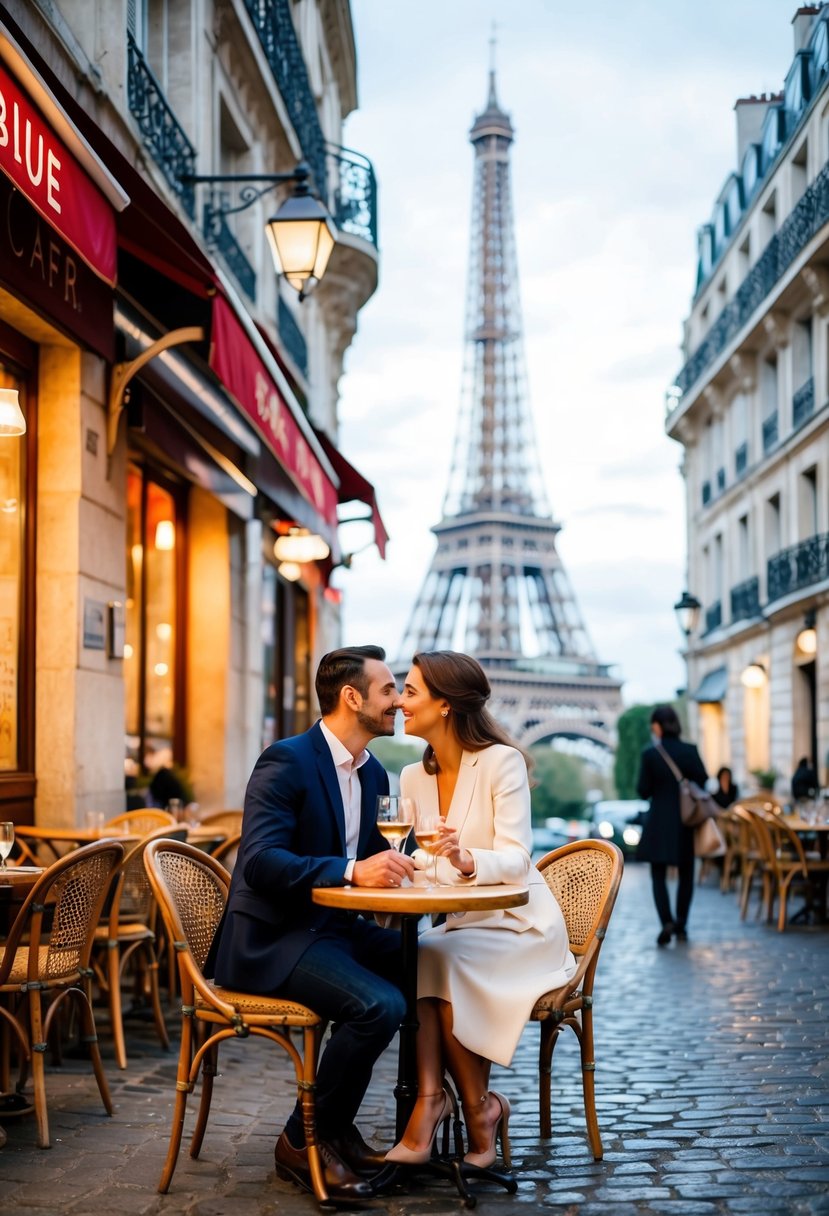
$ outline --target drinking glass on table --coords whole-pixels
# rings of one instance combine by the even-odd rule
[[[433,857],[434,862],[432,879],[425,885],[432,887],[441,885],[437,877],[438,863],[437,850],[441,840],[443,820],[438,811],[419,806],[416,814],[415,823],[415,837],[418,846]]]
[[[414,800],[396,795],[378,795],[376,801],[376,819],[378,829],[386,840],[400,853],[414,823]]]
[[[0,824],[0,869],[7,869],[7,859],[10,853],[14,843],[14,823],[11,821],[2,821]]]

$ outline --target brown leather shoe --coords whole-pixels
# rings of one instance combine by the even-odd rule
[[[356,1175],[328,1143],[321,1141],[318,1146],[322,1163],[324,1180],[329,1199],[349,1202],[367,1200],[373,1198],[373,1190],[370,1183]],[[276,1174],[281,1178],[292,1181],[309,1193],[313,1193],[307,1150],[294,1148],[283,1131],[276,1143],[274,1154]]]
[[[366,1144],[356,1126],[352,1124],[346,1131],[339,1136],[329,1138],[328,1143],[356,1174],[367,1175],[375,1174],[386,1166],[385,1150],[377,1150]]]

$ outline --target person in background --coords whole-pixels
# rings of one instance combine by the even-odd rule
[[[800,799],[814,798],[817,792],[818,784],[817,774],[807,757],[802,757],[792,777],[791,786],[792,798],[796,801]]]
[[[724,809],[730,807],[738,800],[739,794],[738,785],[734,783],[731,768],[724,766],[717,771],[717,786],[712,795],[715,802]]]
[[[674,935],[679,942],[687,941],[687,922],[694,889],[694,830],[681,822],[679,784],[665,753],[685,777],[704,787],[707,780],[706,770],[695,745],[681,741],[681,724],[675,711],[670,705],[658,705],[651,713],[652,744],[642,751],[637,786],[639,797],[651,800],[637,851],[637,858],[650,862],[654,902],[662,927],[657,939],[658,946],[666,946]],[[667,884],[668,866],[676,866],[678,873],[675,917],[672,913]]]

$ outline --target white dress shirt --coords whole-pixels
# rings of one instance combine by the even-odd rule
[[[351,882],[357,851],[361,818],[361,785],[357,772],[370,758],[370,753],[366,748],[355,759],[345,746],[321,719],[320,728],[328,746],[334,763],[344,809],[346,855],[349,860],[345,873],[345,883]]]

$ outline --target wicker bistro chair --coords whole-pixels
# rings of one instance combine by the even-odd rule
[[[215,829],[230,836],[241,832],[243,813],[242,809],[229,809],[204,813],[200,818],[201,827]]]
[[[227,1038],[255,1036],[272,1041],[288,1053],[295,1070],[313,1188],[319,1204],[328,1202],[317,1143],[314,1098],[322,1020],[307,1007],[279,998],[242,993],[222,988],[205,978],[202,970],[226,904],[230,881],[229,873],[210,855],[185,843],[157,840],[145,847],[144,864],[177,956],[182,996],[182,1030],[170,1144],[157,1190],[167,1192],[176,1166],[183,1132],[187,1098],[202,1071],[201,1099],[189,1155],[198,1157],[209,1117],[219,1044]],[[194,1022],[207,1030],[206,1040],[194,1050]],[[301,1027],[303,1036],[301,1052],[290,1039],[289,1030]]]
[[[146,808],[121,813],[108,820],[104,826],[104,831],[114,831],[134,834],[138,836],[145,836],[159,827],[172,826],[177,822],[173,814],[160,808]]]
[[[136,997],[148,996],[157,1034],[164,1049],[169,1050],[170,1045],[160,1001],[157,958],[155,950],[156,930],[156,901],[143,864],[143,852],[149,842],[157,838],[187,840],[187,828],[182,825],[156,827],[126,854],[113,877],[109,910],[96,927],[92,963],[100,987],[107,995],[116,1062],[120,1070],[127,1067],[122,1000],[122,979],[129,964],[134,965],[136,973]]]
[[[218,847],[212,852],[212,856],[224,866],[228,871],[232,873],[236,863],[241,839],[241,832],[236,832],[228,837],[218,845]]]
[[[112,1115],[112,1105],[99,1050],[91,1001],[91,974],[89,963],[95,929],[109,888],[111,876],[123,856],[124,848],[118,841],[104,840],[72,851],[48,868],[30,891],[11,928],[4,947],[0,948],[0,998],[0,1020],[5,1031],[13,1034],[19,1050],[20,1070],[17,1091],[23,1091],[29,1066],[32,1071],[38,1147],[50,1148],[44,1061],[47,1039],[53,1021],[67,996],[80,1004],[83,1039],[89,1048],[96,1081],[107,1114]],[[53,997],[44,1018],[42,1009],[45,995]],[[51,929],[47,933],[43,922],[47,911],[51,914]],[[0,1076],[0,1088],[8,1090],[8,1076]],[[4,1074],[8,1057],[3,1054]]]
[[[561,907],[567,927],[570,948],[577,960],[577,971],[566,986],[544,994],[535,1004],[529,1020],[540,1022],[539,1067],[539,1113],[542,1138],[551,1137],[551,1075],[553,1050],[562,1029],[568,1025],[576,1033],[580,1047],[584,1103],[588,1137],[594,1159],[601,1160],[603,1152],[595,1106],[593,1022],[593,985],[599,954],[618,892],[624,865],[622,852],[616,845],[604,840],[585,839],[570,843],[545,855],[536,864]]]
[[[767,811],[751,811],[763,853],[763,868],[769,879],[764,885],[764,909],[768,922],[773,919],[775,897],[778,902],[777,929],[784,932],[788,917],[788,894],[798,880],[804,887],[808,910],[813,909],[815,879],[825,879],[829,872],[829,861],[807,853],[799,836],[782,817]]]
[[[741,803],[733,806],[730,811],[739,824],[739,843],[737,847],[740,860],[740,884],[739,903],[741,920],[746,920],[754,878],[760,876],[762,883],[761,898],[763,908],[767,905],[769,894],[770,875],[765,864],[765,856],[764,843],[760,836],[756,816]]]
[[[730,892],[734,875],[740,872],[742,864],[742,827],[738,816],[730,809],[724,809],[717,818],[717,822],[721,829],[726,843],[726,849],[722,859],[722,869],[720,881],[720,890],[724,893]]]

